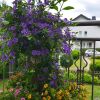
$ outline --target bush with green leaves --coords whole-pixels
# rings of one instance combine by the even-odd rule
[[[96,48],[96,50],[100,52],[100,48]]]
[[[69,75],[69,81],[75,81],[77,77],[76,76],[75,72],[70,72]],[[65,72],[63,76],[63,77],[65,81],[68,80],[68,72]]]
[[[95,60],[96,59],[100,59],[100,56],[95,56]],[[91,58],[93,59],[94,57],[92,56]]]
[[[87,83],[91,83],[92,81],[92,76],[90,74],[86,73],[84,75],[84,82]]]
[[[1,93],[0,96],[0,100],[15,100],[15,99],[14,95],[10,92],[3,92],[5,93]]]
[[[84,74],[84,83],[91,84],[92,84],[92,75],[86,72]],[[70,72],[69,75],[69,81],[76,81],[77,77],[77,74],[74,72]],[[100,84],[100,79],[96,76],[94,76],[94,84]],[[63,76],[63,78],[66,82],[68,79],[68,73],[66,71]]]
[[[100,62],[98,61],[96,61],[94,67],[92,62],[90,65],[90,70],[93,71],[93,70],[96,71],[100,71]]]
[[[73,66],[73,60],[71,55],[67,55],[65,54],[60,57],[60,62],[61,66],[67,68],[71,66],[72,64]]]
[[[72,54],[73,59],[78,59],[79,57],[79,50],[74,50],[73,49]]]
[[[85,73],[84,76],[84,82],[87,83],[92,84],[92,75],[88,73]],[[94,76],[94,84],[100,84],[100,79],[96,76]]]

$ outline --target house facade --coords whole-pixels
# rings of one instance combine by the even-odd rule
[[[79,23],[79,25],[77,26],[70,27],[70,29],[73,34],[76,33],[78,34],[74,34],[77,36],[75,37],[82,38],[100,38],[100,22],[98,19],[97,21],[95,16],[94,15],[91,19],[81,14],[80,15],[73,19],[73,22]],[[92,41],[85,41],[82,43],[82,47],[85,48],[93,48],[94,44]],[[80,47],[80,46],[79,42],[75,42],[73,46],[73,48],[77,48],[76,49]],[[98,41],[96,41],[96,48],[100,48],[100,42]]]

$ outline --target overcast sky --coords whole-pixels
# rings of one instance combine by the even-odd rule
[[[86,16],[90,18],[93,16],[97,16],[95,17],[100,20],[100,0],[68,0],[65,5],[66,7],[66,5],[71,6],[72,6],[76,9],[72,10],[66,11],[61,12],[63,13],[63,17],[72,18],[74,18],[80,14],[84,14]],[[8,3],[7,4],[11,5],[11,2],[13,2],[13,0],[4,0]],[[3,0],[0,0],[1,1]]]

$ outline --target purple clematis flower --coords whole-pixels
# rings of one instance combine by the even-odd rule
[[[9,58],[10,57],[6,54],[2,54],[1,60],[3,61],[7,61]]]
[[[65,42],[62,44],[64,53],[68,54],[69,55],[70,55],[71,49],[67,43]]]
[[[44,0],[45,5],[49,5],[49,0]]]

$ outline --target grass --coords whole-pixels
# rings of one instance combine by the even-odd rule
[[[76,63],[77,66],[80,67],[80,59],[78,59]],[[83,60],[82,61],[82,66],[83,68],[85,64]],[[75,67],[74,63],[71,67],[71,68],[75,68]],[[74,61],[75,63],[75,60]]]
[[[94,86],[94,100],[100,100],[100,84],[99,86],[95,85]],[[86,85],[86,87],[89,93],[89,97],[88,100],[91,100],[91,95],[92,89],[92,85]]]
[[[100,62],[100,59],[95,59],[95,62]],[[91,62],[93,62],[93,59],[90,58]]]

